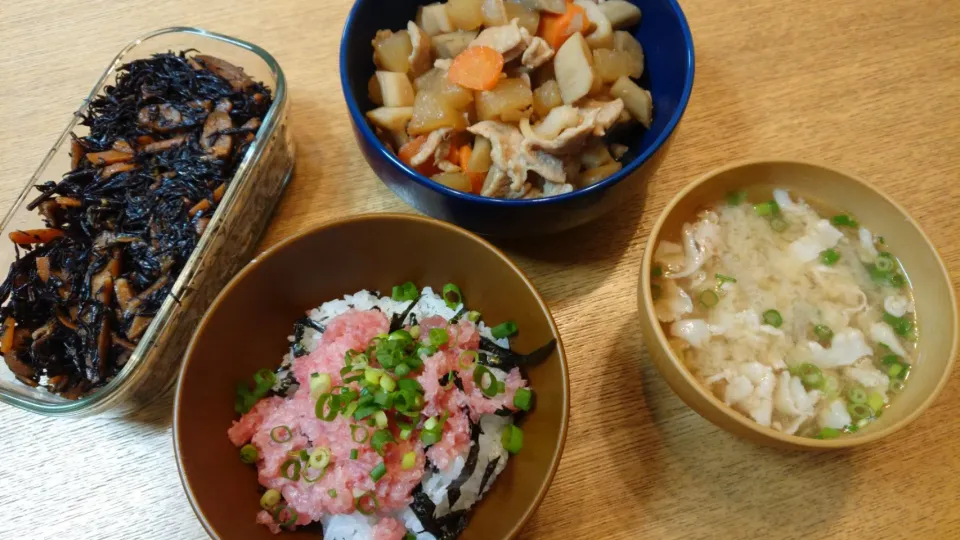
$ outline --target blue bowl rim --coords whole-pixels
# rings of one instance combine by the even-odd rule
[[[356,100],[353,96],[346,72],[348,42],[360,5],[369,0],[356,0],[346,20],[341,38],[339,67],[342,91],[351,117],[366,142],[373,145],[379,155],[388,161],[408,178],[418,184],[442,195],[469,202],[508,207],[515,206],[522,207],[548,205],[582,197],[603,191],[627,178],[659,150],[671,136],[684,113],[687,106],[693,89],[695,70],[694,42],[688,22],[677,0],[665,0],[672,9],[680,25],[686,44],[688,66],[685,78],[685,84],[677,107],[665,128],[650,147],[615,174],[593,185],[566,194],[535,199],[498,199],[462,192],[442,185],[425,176],[418,173],[404,163],[382,143],[370,127]]]

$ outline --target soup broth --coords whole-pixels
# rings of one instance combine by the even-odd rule
[[[704,209],[656,246],[652,283],[655,310],[672,347],[695,377],[722,401],[758,423],[785,433],[811,437],[830,438],[859,430],[877,418],[902,389],[916,360],[918,332],[911,288],[900,262],[886,250],[882,239],[860,225],[854,217],[793,197],[786,190],[774,190],[770,201],[738,191]]]

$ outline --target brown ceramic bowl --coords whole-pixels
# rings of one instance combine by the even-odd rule
[[[750,161],[727,166],[701,177],[676,196],[666,207],[651,231],[642,261],[638,298],[643,337],[654,364],[675,392],[698,413],[720,427],[754,442],[789,449],[832,449],[863,445],[893,434],[917,418],[936,398],[949,378],[958,349],[958,316],[956,300],[948,273],[939,255],[917,223],[895,202],[865,181],[820,165],[790,161]],[[726,405],[696,380],[668,345],[667,338],[654,312],[650,280],[653,252],[663,231],[675,231],[702,207],[724,198],[730,191],[743,190],[769,193],[774,187],[783,187],[798,195],[851,213],[872,232],[883,236],[892,253],[899,257],[914,288],[920,337],[919,356],[905,389],[878,420],[856,433],[829,440],[820,440],[784,434],[760,425]]]
[[[177,390],[174,415],[174,444],[181,478],[190,502],[206,531],[216,539],[274,539],[266,527],[254,523],[260,502],[255,468],[242,464],[226,433],[236,416],[234,408],[236,382],[249,379],[257,369],[278,364],[287,349],[294,322],[310,308],[361,289],[389,291],[393,285],[409,281],[438,290],[448,281],[459,284],[471,308],[481,311],[488,320],[515,320],[522,331],[512,343],[518,351],[529,351],[554,338],[559,344],[553,355],[527,372],[538,397],[536,407],[524,420],[525,444],[474,511],[469,525],[461,537],[465,540],[505,539],[515,537],[543,499],[557,468],[565,440],[569,410],[569,382],[560,335],[545,304],[524,274],[507,257],[485,241],[451,225],[417,216],[381,214],[355,217],[316,227],[291,237],[265,252],[241,271],[219,295],[201,323],[189,347]],[[297,538],[321,538],[320,534],[294,533]]]

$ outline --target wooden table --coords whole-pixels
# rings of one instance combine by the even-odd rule
[[[573,406],[566,451],[550,492],[523,538],[960,538],[960,375],[955,374],[940,399],[922,418],[890,440],[850,453],[804,454],[768,450],[737,440],[696,415],[673,394],[651,366],[640,343],[634,297],[637,269],[649,227],[669,198],[694,177],[738,158],[777,156],[819,160],[857,173],[879,184],[918,218],[953,269],[954,285],[960,283],[960,9],[956,0],[685,0],[684,5],[696,40],[697,78],[694,94],[671,150],[644,199],[629,200],[618,213],[559,239],[506,246],[547,299],[559,324],[569,353]],[[294,231],[346,214],[410,210],[375,178],[353,143],[336,73],[339,38],[350,0],[205,0],[202,11],[186,0],[105,2],[12,0],[0,7],[0,206],[8,207],[106,64],[129,39],[162,26],[191,24],[254,41],[276,55],[290,80],[298,168],[262,245],[266,248]],[[174,463],[170,431],[170,397],[129,420],[45,418],[0,406],[0,538],[203,538],[203,532],[184,498]]]

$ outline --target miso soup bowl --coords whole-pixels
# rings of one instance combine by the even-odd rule
[[[653,363],[677,395],[700,415],[727,431],[757,443],[787,449],[819,450],[853,447],[879,440],[907,426],[934,402],[949,378],[958,350],[958,314],[956,300],[948,273],[940,256],[918,224],[903,208],[866,181],[818,164],[793,161],[751,161],[732,164],[707,174],[692,183],[668,204],[651,231],[642,261],[638,294],[639,312],[644,340]],[[655,315],[650,280],[654,250],[661,238],[677,230],[701,208],[724,198],[731,190],[768,191],[775,187],[781,187],[800,197],[823,202],[853,215],[874,234],[882,235],[891,252],[901,260],[915,294],[917,322],[920,332],[918,362],[914,365],[904,391],[895,398],[880,418],[855,433],[828,440],[822,440],[785,434],[758,424],[725,404],[696,379],[670,347],[665,333]]]

